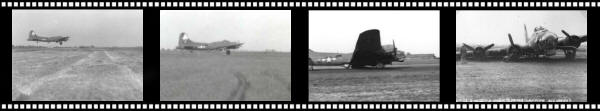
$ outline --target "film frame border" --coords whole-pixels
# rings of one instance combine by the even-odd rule
[[[416,2],[412,1],[402,2],[233,2],[229,1],[225,2],[116,2],[112,1],[106,2],[30,2],[21,1],[17,2],[0,2],[0,7],[5,8],[180,8],[280,8],[595,8],[599,7],[600,2],[579,1],[569,2],[560,1],[536,2],[432,2]],[[312,103],[299,103],[279,104],[241,103],[221,104],[217,103],[213,104],[172,104],[166,103],[150,104],[144,103],[134,104],[128,103],[124,104],[120,103],[93,103],[87,104],[83,103],[79,104],[45,103],[41,104],[29,103],[21,103],[1,104],[0,109],[85,109],[184,109],[299,109],[303,110],[310,109],[599,109],[600,104],[586,103],[396,103],[394,104],[382,103]]]
[[[219,7],[228,8],[327,8],[331,7],[350,8],[359,8],[363,7],[376,8],[396,7],[403,8],[411,7],[444,8],[459,8],[478,7],[487,8],[485,7],[494,8],[562,8],[569,7],[584,8],[599,7],[600,2],[233,2],[230,1],[226,2],[0,2],[0,7],[7,8],[161,8],[182,7],[215,8]]]
[[[487,103],[483,104],[471,103],[441,104],[418,103],[396,104],[377,104],[373,103],[367,104],[358,103],[346,104],[324,103],[290,104],[121,104],[114,103],[110,104],[2,104],[0,108],[9,110],[16,109],[91,109],[106,109],[111,110],[134,109],[146,109],[144,110],[153,109],[215,109],[219,110],[226,109],[284,109],[288,110],[333,109],[347,109],[351,110],[360,109],[385,109],[440,109],[480,109],[484,110],[505,109],[520,109],[518,110],[527,109],[577,109],[581,110],[598,109],[599,104],[578,104],[542,103],[529,104],[527,103]]]

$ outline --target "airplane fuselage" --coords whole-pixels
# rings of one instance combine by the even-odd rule
[[[552,56],[557,54],[556,51],[561,49],[565,54],[567,59],[572,59],[575,57],[576,51],[579,45],[583,42],[587,41],[587,37],[581,38],[576,36],[572,36],[568,34],[563,30],[562,32],[567,36],[560,40],[559,39],[558,35],[542,27],[536,27],[533,34],[529,37],[525,34],[526,42],[527,44],[523,46],[515,45],[513,42],[512,37],[509,33],[509,38],[511,45],[507,50],[508,54],[505,58],[505,60],[509,60],[518,59],[522,55],[529,57],[537,57],[541,55],[544,56]],[[525,27],[525,33],[527,33],[527,31]],[[575,41],[572,43],[568,41]]]
[[[404,62],[401,57],[397,57],[397,49],[393,40],[392,42],[393,50],[390,52],[386,51],[382,46],[380,40],[380,33],[378,29],[370,29],[360,33],[354,50],[352,53],[345,56],[341,54],[327,54],[315,52],[309,49],[309,66],[312,68],[313,65],[331,65],[344,64],[344,67],[348,68],[349,66],[355,68],[361,68],[365,66],[374,66],[378,68],[384,68],[386,64],[390,64],[394,61]],[[342,62],[338,62],[339,59]]]
[[[330,53],[320,53],[316,52],[312,54],[309,54],[309,59],[313,60],[311,61],[312,65],[321,66],[335,66],[349,64],[351,59],[352,53],[348,54]]]
[[[29,34],[29,38],[26,40],[30,41],[43,42],[49,42],[47,43],[53,42],[60,43],[58,44],[62,45],[62,43],[68,41],[69,37],[67,36],[54,36],[50,37],[38,36],[37,33],[36,35],[32,29]]]
[[[233,49],[237,49],[241,47],[242,43],[236,43],[232,42],[230,43],[196,43],[178,44],[180,45],[175,48],[178,49],[195,50],[224,50]]]
[[[226,40],[208,43],[204,43],[192,41],[191,39],[187,37],[187,33],[186,35],[184,32],[180,34],[178,46],[177,45],[175,49],[186,50],[192,51],[195,50],[201,50],[199,51],[206,50],[213,50],[228,51],[231,49],[236,49],[240,48],[243,44],[244,43],[236,42],[231,42]]]
[[[348,68],[352,65],[351,62],[353,53],[334,53],[314,52],[309,52],[309,65],[312,66],[342,66],[346,68]],[[387,65],[392,64],[392,62],[404,62],[404,58],[402,57],[395,57],[390,52],[386,53],[376,57],[379,61],[379,63],[384,63],[382,64]],[[375,66],[378,64],[362,64],[365,65]]]

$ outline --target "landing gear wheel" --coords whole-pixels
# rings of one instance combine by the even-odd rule
[[[357,65],[350,65],[349,67],[352,69],[361,69],[365,67],[358,65]]]
[[[512,61],[516,60],[520,58],[522,54],[521,53],[521,48],[518,46],[513,46],[509,47],[507,56],[504,57],[504,61]]]
[[[344,64],[344,68],[346,69],[350,69],[351,67],[351,65],[349,64]]]
[[[576,54],[576,50],[564,50],[566,57],[566,59],[574,59]]]
[[[385,68],[385,64],[379,62],[378,64],[377,62],[376,68],[381,69]]]

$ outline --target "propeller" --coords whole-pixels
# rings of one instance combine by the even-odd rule
[[[396,58],[397,55],[397,49],[395,45],[395,41],[393,39],[393,53]]]
[[[526,40],[527,44],[529,41],[529,39],[527,29],[525,23],[524,25],[525,35],[524,36]]]
[[[571,35],[565,31],[563,30],[561,30],[562,33],[568,37],[572,36]]]
[[[463,46],[467,49],[471,50],[475,50],[476,49],[472,47],[464,43],[463,42]]]
[[[579,36],[575,35],[571,35],[564,30],[561,30],[561,31],[566,37],[566,39],[565,39],[568,43],[568,45],[572,45],[578,48],[579,48],[579,47],[582,42],[586,42],[587,40],[587,35]]]
[[[514,46],[514,44],[511,34],[509,33],[508,35],[511,46]]]

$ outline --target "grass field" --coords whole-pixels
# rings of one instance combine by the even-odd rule
[[[439,101],[439,79],[440,75],[439,64],[439,59],[430,59],[426,60],[420,59],[413,59],[409,58],[404,62],[395,62],[391,65],[386,67],[386,69],[357,69],[347,70],[340,67],[319,67],[315,66],[315,71],[309,71],[309,101],[421,101],[425,102],[430,101]]]
[[[103,49],[99,48],[93,49],[79,49],[75,48],[55,49],[44,48],[34,49],[13,49],[12,58],[12,100],[15,101],[143,101],[143,53],[142,49]]]
[[[225,55],[219,52],[211,52],[195,51],[195,53],[171,51],[161,51],[160,56],[160,100],[165,101],[291,101],[291,57],[290,53],[264,52],[234,52],[230,55]]]
[[[489,61],[470,61],[466,64],[461,64],[456,61],[456,101],[459,102],[587,102],[587,51],[579,51],[575,60],[569,60],[563,59],[565,55],[560,53],[554,57],[534,59],[525,59],[515,62]]]

